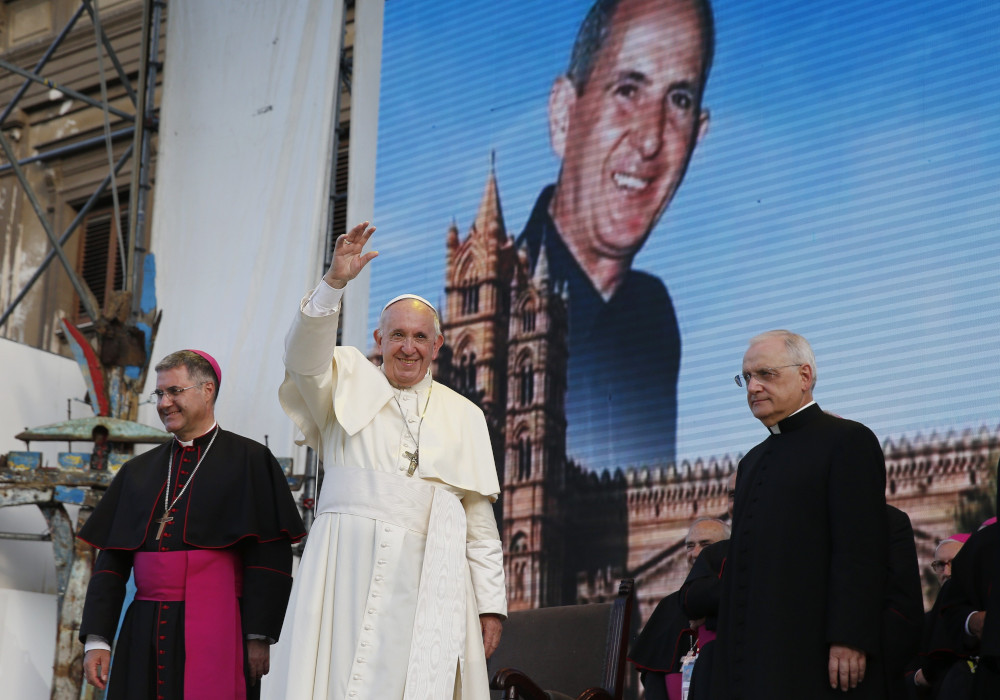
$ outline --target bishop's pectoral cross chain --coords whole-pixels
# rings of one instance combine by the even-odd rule
[[[427,390],[428,392],[423,411],[420,416],[417,433],[415,438],[407,423],[407,417],[406,413],[403,409],[398,396],[394,394],[393,397],[403,419],[403,425],[415,445],[413,451],[404,451],[403,456],[409,460],[407,471],[407,476],[411,478],[419,465],[419,445],[421,428],[429,405],[433,384]]]
[[[173,445],[171,445],[166,484],[164,488],[164,511],[162,517],[156,520],[159,524],[155,538],[158,542],[163,535],[166,525],[173,522],[174,518],[169,515],[171,509],[175,506],[190,484],[208,453],[212,447],[219,433],[219,428],[217,425],[212,438],[193,469],[187,481],[175,497],[172,502],[168,501],[172,472],[172,468],[174,455]]]

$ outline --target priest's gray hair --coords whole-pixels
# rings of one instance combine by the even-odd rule
[[[809,365],[812,369],[812,377],[811,390],[815,388],[818,375],[814,353],[808,341],[802,336],[787,330],[780,329],[765,332],[751,338],[749,342],[750,346],[762,341],[773,338],[779,338],[783,339],[791,363],[802,365]]]
[[[711,522],[716,523],[721,526],[722,529],[725,534],[725,539],[729,539],[731,536],[731,527],[729,523],[720,519],[707,516],[703,516],[694,520],[689,528],[688,534],[698,524],[704,522]]]
[[[220,383],[210,363],[203,357],[197,353],[190,350],[180,350],[165,356],[153,369],[158,372],[184,367],[193,381],[198,383],[211,382],[215,388],[212,397],[212,403],[215,404],[220,390]]]

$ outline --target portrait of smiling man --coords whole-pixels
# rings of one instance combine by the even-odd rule
[[[568,288],[570,316],[567,417],[570,454],[593,455],[592,468],[671,461],[675,458],[676,394],[681,348],[679,328],[670,295],[660,278],[632,269],[632,262],[680,186],[694,149],[708,128],[708,111],[702,108],[702,97],[713,54],[713,22],[709,2],[699,0],[597,0],[579,29],[567,72],[556,79],[549,95],[549,129],[552,148],[563,163],[556,184],[544,188],[517,243],[527,247],[533,265],[544,251],[551,280]]]

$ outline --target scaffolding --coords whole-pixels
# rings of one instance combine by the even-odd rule
[[[31,70],[22,68],[0,59],[0,68],[24,80],[0,115],[0,146],[6,159],[0,173],[13,172],[52,248],[36,270],[0,315],[0,327],[7,323],[14,309],[20,304],[56,258],[70,281],[88,318],[96,324],[101,313],[96,298],[65,253],[64,246],[78,230],[82,220],[110,189],[117,220],[121,220],[117,178],[118,172],[137,154],[128,189],[130,198],[128,234],[118,230],[117,242],[122,260],[124,290],[132,295],[132,313],[137,315],[141,287],[147,236],[146,216],[150,189],[152,141],[158,127],[155,90],[160,68],[160,40],[166,2],[147,0],[143,1],[138,73],[133,80],[127,73],[103,27],[97,5],[90,0],[83,0]],[[101,110],[103,115],[104,134],[19,159],[8,135],[10,117],[34,84]],[[26,165],[51,161],[93,149],[105,145],[109,160],[108,173],[68,226],[57,236],[48,214],[24,170]],[[93,89],[78,90],[47,77],[46,68],[84,14],[88,15],[94,31],[94,53],[99,75],[99,99],[87,93]],[[113,66],[115,87],[124,93],[132,110],[127,111],[114,106],[109,98],[110,92],[105,60]],[[132,141],[116,162],[112,157],[113,145],[126,139]],[[124,128],[111,131],[112,116],[127,124]]]

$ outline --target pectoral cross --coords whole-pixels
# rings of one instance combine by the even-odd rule
[[[163,516],[156,521],[160,524],[159,525],[155,539],[160,540],[163,534],[165,526],[169,523],[173,522],[174,519],[165,512]]]
[[[418,466],[418,461],[419,449],[416,449],[413,453],[407,451],[403,453],[405,457],[409,459],[409,466],[407,472],[407,476],[412,476],[414,472]]]

